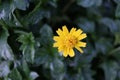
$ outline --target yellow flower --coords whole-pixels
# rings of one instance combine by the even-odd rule
[[[62,29],[63,30],[59,29],[56,31],[58,35],[59,36],[54,36],[53,39],[55,40],[55,44],[54,42],[53,47],[58,47],[58,51],[61,52],[63,52],[63,56],[66,57],[69,55],[71,57],[73,57],[75,54],[73,49],[75,48],[81,52],[82,54],[83,52],[83,50],[79,47],[86,47],[86,43],[84,42],[82,42],[80,41],[88,36],[84,33],[81,32],[84,32],[80,29],[76,30],[76,28],[72,28],[70,31],[70,33],[65,25],[64,27],[63,25]]]

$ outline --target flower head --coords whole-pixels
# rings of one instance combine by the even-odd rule
[[[56,31],[58,35],[59,36],[54,36],[53,39],[55,40],[55,44],[54,42],[53,47],[58,47],[58,51],[61,52],[63,52],[63,56],[66,57],[69,55],[71,57],[73,57],[75,54],[73,49],[76,48],[78,51],[79,49],[79,52],[83,53],[83,50],[79,47],[86,47],[86,44],[87,43],[83,42],[80,41],[88,36],[84,33],[81,32],[84,32],[80,29],[76,30],[76,28],[72,28],[70,31],[70,33],[65,25],[64,27],[63,25],[62,29],[63,30],[59,29]]]

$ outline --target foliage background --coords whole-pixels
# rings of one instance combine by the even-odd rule
[[[120,80],[120,0],[0,0],[0,80]],[[87,46],[84,50],[84,54],[81,54],[75,49],[76,55],[73,59],[69,57],[65,58],[58,53],[56,48],[52,48],[53,42],[53,35],[57,35],[55,31],[63,26],[63,25],[67,25],[70,30],[73,27],[81,28],[89,36],[83,41],[87,41]]]

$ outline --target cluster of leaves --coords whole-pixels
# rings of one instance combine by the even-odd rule
[[[43,80],[120,80],[120,18],[120,0],[64,0],[0,0],[0,80],[38,80],[42,79]],[[55,31],[63,25],[67,25],[69,29],[74,26],[75,27],[80,28],[87,34],[87,38],[85,41],[87,42],[87,46],[84,50],[84,54],[80,54],[76,49],[75,51],[76,55],[73,59],[68,57],[66,58],[62,57],[60,53],[58,53],[57,49],[53,47],[53,38],[52,40],[53,35],[56,35]]]

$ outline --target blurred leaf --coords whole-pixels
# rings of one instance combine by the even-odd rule
[[[114,49],[108,54],[114,57],[120,62],[119,58],[120,60],[120,47]]]
[[[0,6],[0,19],[3,18],[1,19],[6,19],[6,18],[10,19],[11,17],[11,13],[15,10],[15,6],[11,3],[8,1],[4,1],[6,2],[2,2],[2,4]]]
[[[9,75],[12,80],[22,80],[22,77],[19,71],[15,68],[11,71],[10,75]]]
[[[79,73],[77,75],[76,80],[80,80],[78,79],[83,80],[93,80],[93,78],[92,77],[94,72],[90,69],[90,65],[87,65],[85,66],[80,69],[79,68]]]
[[[115,45],[120,44],[120,32],[116,33],[115,34],[115,43],[114,41]]]
[[[22,50],[23,58],[24,56],[25,60],[31,63],[33,63],[34,59],[35,50],[34,45],[35,43],[34,38],[32,34],[33,33],[25,33],[21,35],[20,35],[18,39],[18,41],[22,43],[21,48],[20,46],[20,50]]]
[[[108,40],[103,38],[99,39],[97,42],[96,40],[95,46],[98,53],[101,52],[99,53],[107,54],[113,47],[109,39]]]
[[[24,10],[26,10],[27,7],[29,7],[29,3],[28,0],[13,0],[14,5],[19,9]]]
[[[120,4],[118,4],[115,12],[115,17],[120,18]]]
[[[20,73],[23,73],[20,75],[22,75],[24,79],[25,79],[29,78],[30,72],[28,65],[25,60],[22,60],[21,64],[18,68],[18,71],[19,69]]]
[[[8,62],[4,61],[2,62],[0,62],[0,77],[6,77],[10,72],[9,66]]]
[[[30,78],[34,79],[32,80],[36,79],[39,75],[35,72],[30,72]]]
[[[115,21],[115,22],[118,28],[118,32],[120,32],[120,20],[118,19],[116,20]]]
[[[117,78],[117,73],[119,66],[115,61],[105,61],[107,62],[103,62],[100,66],[104,71],[105,75],[105,80],[115,80],[116,76]]]
[[[102,0],[96,0],[98,1],[94,0],[77,0],[77,4],[87,8],[88,7],[96,6],[100,6],[102,4]]]
[[[99,22],[109,28],[112,33],[114,33],[118,31],[117,25],[116,24],[112,19],[108,18],[102,18],[102,20],[101,18]]]
[[[115,3],[119,4],[120,2],[120,0],[114,0]]]
[[[84,18],[81,18],[77,19],[75,23],[79,26],[77,27],[80,27],[84,32],[89,33],[93,33],[95,30],[95,25],[93,21],[90,21]]]
[[[8,44],[7,41],[9,34],[7,30],[4,30],[0,32],[1,33],[0,36],[0,58],[4,58],[6,60],[13,60],[14,58],[14,56],[12,50]]]
[[[48,11],[44,9],[40,8],[41,2],[40,0],[39,2],[31,12],[22,19],[23,23],[26,24],[34,24],[38,23],[44,18],[49,18],[50,16],[50,15],[49,11]]]
[[[53,39],[52,40],[53,34],[51,27],[49,25],[45,24],[45,26],[44,24],[40,30],[41,37],[39,38],[41,38],[40,41],[41,45],[43,45],[43,46],[48,48],[49,46],[49,48],[52,47]]]
[[[53,79],[58,80],[63,80],[64,74],[65,74],[65,70],[63,62],[59,59],[55,58],[51,63],[50,66],[51,74],[53,78]]]

